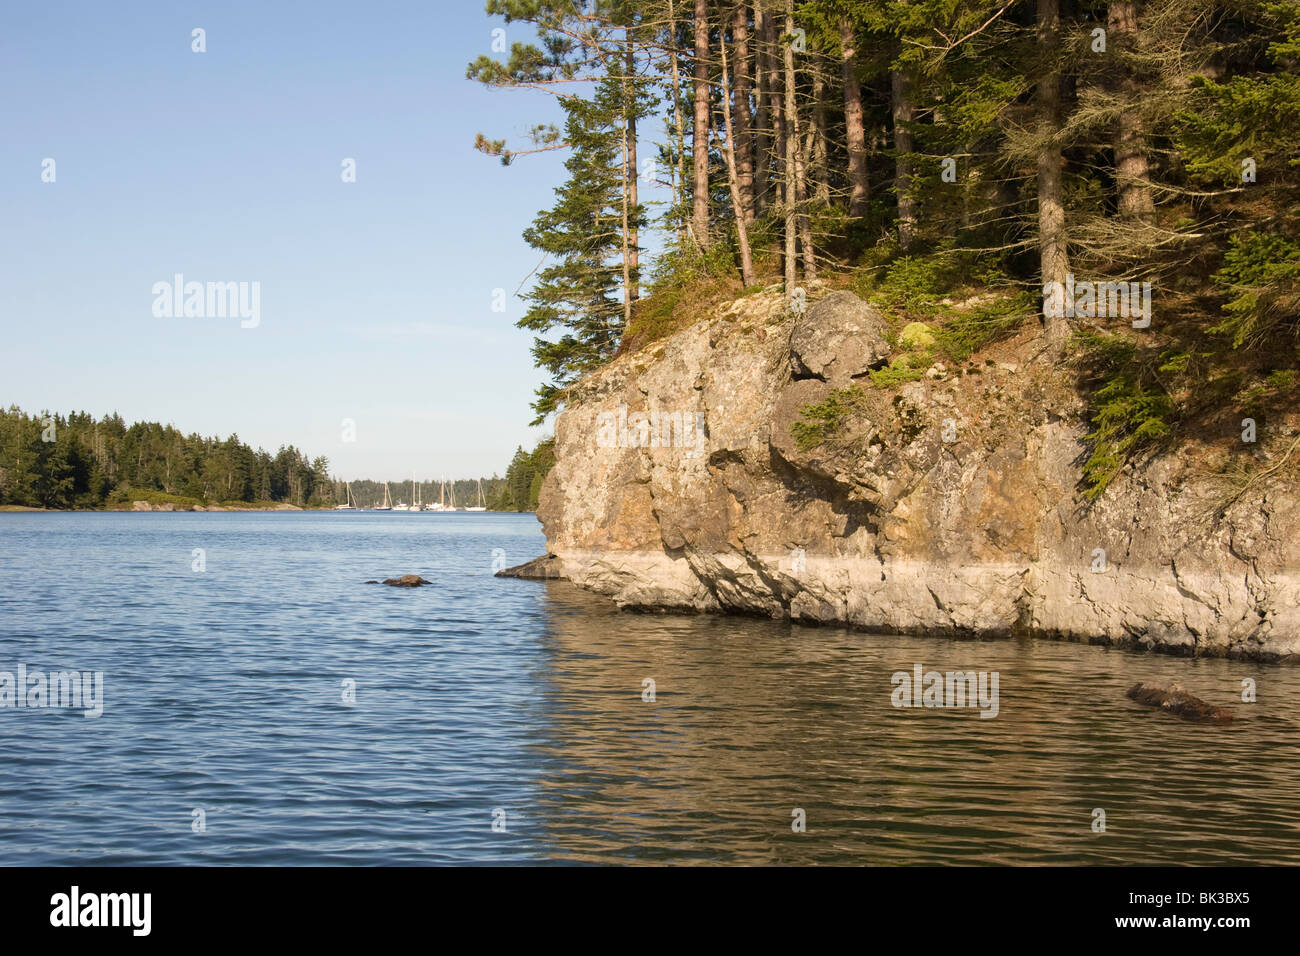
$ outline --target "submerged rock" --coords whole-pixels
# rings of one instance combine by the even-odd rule
[[[1169,682],[1137,682],[1127,692],[1128,697],[1141,704],[1158,707],[1168,712],[1188,719],[1205,721],[1222,722],[1232,721],[1232,714],[1224,708],[1213,705],[1190,694],[1176,681]]]
[[[410,573],[399,578],[393,578],[385,579],[382,583],[393,587],[415,587],[434,583],[416,575]],[[364,583],[381,583],[373,580]]]

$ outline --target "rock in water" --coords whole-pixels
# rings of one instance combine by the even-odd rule
[[[563,574],[560,567],[561,563],[554,555],[547,554],[534,559],[523,564],[496,572],[495,577],[541,580],[563,579]]]
[[[395,587],[415,587],[434,583],[416,575],[410,573],[399,578],[392,578],[386,579],[381,583]]]
[[[1224,708],[1212,705],[1190,694],[1176,680],[1167,683],[1155,682],[1138,682],[1127,691],[1127,696],[1139,703],[1159,707],[1163,710],[1188,719],[1205,721],[1222,722],[1232,721],[1232,714]]]

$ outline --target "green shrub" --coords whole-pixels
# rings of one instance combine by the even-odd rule
[[[1154,374],[1159,362],[1169,369],[1177,366],[1180,354],[1167,352],[1155,361],[1149,353],[1140,352],[1136,344],[1119,336],[1090,332],[1075,334],[1074,343],[1081,353],[1080,363],[1088,369],[1092,406],[1091,422],[1093,430],[1084,437],[1093,444],[1082,469],[1084,494],[1089,500],[1097,499],[1135,453],[1156,443],[1171,433],[1175,405]]]
[[[1245,236],[1233,236],[1224,258],[1224,265],[1213,277],[1215,284],[1233,297],[1222,307],[1227,317],[1210,331],[1230,336],[1233,348],[1259,344],[1272,332],[1286,325],[1293,334],[1300,333],[1300,319],[1297,315],[1297,305],[1300,300],[1300,243],[1276,234],[1252,233]]]
[[[847,419],[861,411],[865,395],[859,386],[853,384],[847,388],[834,390],[825,401],[804,406],[799,410],[803,421],[796,422],[791,425],[791,433],[799,450],[808,451],[841,436]]]
[[[888,366],[873,370],[869,374],[870,383],[873,387],[889,389],[910,382],[920,380],[931,363],[931,355],[927,352],[907,352],[894,357]]]
[[[964,362],[974,353],[1020,328],[1035,308],[1026,293],[1019,293],[1014,296],[999,298],[975,308],[968,314],[959,314],[941,326],[936,333],[936,345],[939,351],[955,362]]]

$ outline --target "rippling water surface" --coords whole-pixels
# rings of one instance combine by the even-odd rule
[[[104,671],[105,713],[89,720],[78,710],[0,708],[0,861],[13,864],[389,864],[583,862],[834,864],[1043,863],[1152,864],[1300,863],[1300,669],[1210,660],[1187,661],[1072,644],[878,636],[754,619],[626,614],[566,584],[493,579],[493,559],[518,564],[544,549],[533,516],[352,513],[0,514],[0,669]],[[998,671],[1000,714],[983,720],[976,710],[894,709],[890,676],[920,663],[928,669]],[[1194,692],[1242,716],[1230,726],[1195,725],[1127,701],[1123,690],[1136,679],[1178,677]],[[415,571],[435,586],[400,590],[361,582]],[[1257,680],[1258,703],[1241,704],[1241,680]],[[793,810],[806,813],[807,833],[792,832]],[[1091,830],[1096,808],[1106,810],[1106,833]],[[355,681],[356,704],[343,703],[344,681]],[[206,571],[193,571],[194,549],[203,549]],[[655,681],[655,701],[642,700],[645,679]],[[194,833],[194,810],[203,810],[206,830]],[[493,831],[494,811],[504,811],[504,832]]]

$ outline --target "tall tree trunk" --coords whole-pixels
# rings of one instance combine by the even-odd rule
[[[1060,129],[1060,75],[1055,63],[1060,43],[1059,0],[1037,0],[1038,45],[1045,72],[1038,84],[1038,100],[1040,145],[1037,160],[1037,196],[1041,279],[1047,291],[1049,283],[1063,290],[1069,268],[1062,180],[1063,154],[1055,138]],[[1063,351],[1069,332],[1068,321],[1060,309],[1044,308],[1044,318],[1049,353],[1055,359]],[[1045,290],[1045,307],[1049,297]]]
[[[786,126],[784,114],[780,61],[775,52],[777,47],[776,17],[774,13],[765,10],[764,23],[764,43],[768,77],[767,84],[773,132],[773,154],[778,169],[777,188],[774,200],[783,206],[786,202],[785,189],[786,174],[784,170],[786,151]]]
[[[784,102],[779,136],[783,143],[784,201],[785,218],[784,241],[784,271],[787,301],[792,301],[796,282],[796,231],[798,227],[798,192],[796,176],[799,163],[798,156],[797,130],[794,126],[797,106],[794,76],[794,57],[792,45],[788,40],[794,29],[792,11],[793,0],[786,0],[785,19],[785,37],[782,44]]]
[[[894,131],[894,146],[896,153],[895,187],[897,198],[899,245],[902,252],[911,249],[915,234],[917,221],[916,203],[912,195],[913,163],[910,155],[914,148],[913,136],[907,125],[913,120],[914,112],[910,78],[901,69],[891,72],[891,94]]]
[[[635,50],[630,26],[625,31],[626,52],[625,56],[626,74],[624,81],[624,91],[626,126],[626,135],[629,169],[629,216],[634,217],[639,202],[639,171],[637,141],[637,123],[635,93],[632,78],[635,74]],[[639,232],[634,218],[628,223],[628,241],[630,297],[633,302],[639,298]]]
[[[733,38],[735,49],[735,75],[733,116],[738,184],[745,222],[751,222],[755,219],[753,138],[750,119],[750,87],[748,37],[748,8],[746,3],[742,2],[737,5],[733,25]],[[733,135],[728,131],[727,137],[729,144]]]
[[[725,36],[720,36],[720,50],[723,93],[721,98],[726,139],[724,154],[727,168],[729,189],[731,194],[741,260],[742,280],[746,288],[755,284],[755,277],[749,241],[744,203],[740,188],[731,108],[730,107],[728,65]]]
[[[1131,107],[1123,110],[1118,117],[1114,149],[1119,215],[1126,218],[1143,219],[1149,218],[1155,209],[1151,191],[1144,124],[1136,109],[1136,100],[1140,93],[1129,68],[1125,66],[1120,70],[1117,84],[1120,94],[1128,99]],[[1109,6],[1108,24],[1111,48],[1129,52],[1138,39],[1138,5],[1136,0],[1112,0]]]
[[[825,103],[825,78],[819,66],[813,65],[813,106],[811,130],[812,135],[810,173],[814,186],[814,193],[819,202],[829,204],[830,197],[827,170],[828,145],[827,140],[827,125]]]
[[[681,217],[678,222],[679,241],[684,241],[686,237],[685,212],[685,148],[684,125],[681,107],[681,95],[679,77],[679,62],[677,54],[676,33],[676,20],[674,0],[668,0],[669,30],[674,42],[669,42],[670,67],[673,101],[673,115],[676,137],[676,181],[675,186],[678,191],[675,197]]]
[[[841,76],[843,81],[850,188],[849,216],[859,218],[867,215],[869,196],[866,143],[861,90],[856,73],[856,40],[851,21],[845,16],[839,22],[841,45]]]
[[[693,104],[694,108],[693,150],[693,229],[696,241],[703,248],[709,248],[709,235],[708,135],[710,95],[708,83],[708,47],[709,29],[707,0],[695,0],[694,16]]]
[[[754,0],[754,74],[756,78],[755,101],[755,169],[754,180],[755,214],[761,214],[771,204],[769,195],[773,123],[770,106],[769,70],[766,43],[765,13],[762,0]]]
[[[631,320],[632,286],[630,244],[630,211],[629,207],[630,191],[629,179],[635,180],[635,171],[629,168],[629,140],[628,117],[625,111],[621,125],[622,145],[621,231],[623,295],[623,329],[628,328]]]
[[[790,113],[790,135],[795,143],[795,196],[800,247],[805,282],[816,277],[816,263],[808,207],[810,157],[815,153],[815,130],[810,127],[806,135],[801,136],[801,121],[797,101]],[[797,93],[797,77],[789,76],[787,80]],[[793,18],[787,20],[787,34],[794,30]]]

